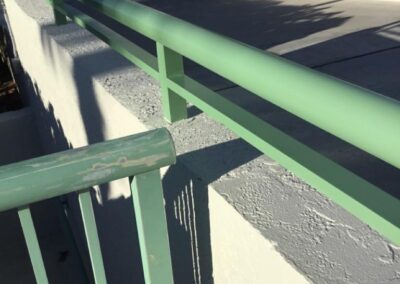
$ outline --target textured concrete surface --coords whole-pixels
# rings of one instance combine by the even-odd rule
[[[184,132],[178,125],[179,131],[173,132],[182,145],[180,149],[183,153],[193,149],[204,153],[194,157],[190,153],[184,163],[192,167],[192,171],[199,173],[243,215],[268,238],[277,242],[279,248],[299,269],[316,282],[370,283],[397,282],[399,265],[396,256],[388,261],[389,256],[398,255],[398,249],[381,239],[371,230],[317,194],[292,175],[265,157],[253,159],[259,155],[234,138],[232,134],[220,128],[201,115],[189,119],[189,127]],[[277,27],[270,37],[256,33],[257,45],[263,49],[263,43],[269,41],[264,47],[293,60],[392,97],[399,99],[399,87],[397,58],[400,54],[398,30],[400,3],[391,1],[370,1],[367,6],[365,1],[333,1],[325,3],[313,0],[314,5],[302,5],[308,1],[298,1],[292,7],[290,19],[316,27],[319,31],[308,28],[298,30],[298,25],[294,25],[286,32],[280,29],[281,19],[270,11],[271,19],[266,17],[264,27]],[[396,195],[400,177],[397,170],[339,141],[269,104],[264,103],[238,88],[222,91],[223,94],[278,126],[305,143],[312,146],[357,173],[371,182]],[[246,19],[245,1],[213,1],[201,7],[204,3],[177,1],[168,4],[157,1],[142,1],[147,4],[222,33],[250,43],[248,33],[252,34],[253,28],[244,28],[253,14]],[[346,15],[346,19],[329,27],[324,27],[322,17],[327,10],[330,18],[337,18]],[[123,102],[135,106],[131,93],[123,97]],[[274,4],[283,9],[294,3],[288,0]],[[276,44],[280,36],[292,36],[282,44]],[[271,3],[271,1],[251,1],[247,8],[258,3]],[[239,153],[241,157],[239,163],[231,157]],[[229,14],[230,9],[236,9],[237,15]],[[147,104],[158,104],[148,99]],[[213,9],[220,9],[218,13],[212,13]],[[220,18],[223,13],[231,16]],[[213,173],[210,168],[223,176]],[[254,8],[254,13],[262,13]],[[302,15],[299,11],[309,11]],[[139,112],[142,107],[136,106]]]
[[[249,247],[249,252],[260,244],[212,235],[211,228],[223,228],[225,220],[217,219],[218,212],[229,206],[233,207],[240,217],[233,216],[237,222],[247,221],[252,227],[245,233],[262,235],[292,266],[309,280],[316,283],[400,283],[400,250],[339,207],[331,202],[267,157],[262,155],[230,132],[191,107],[189,119],[170,126],[179,156],[179,165],[165,171],[164,184],[175,184],[166,189],[166,204],[170,227],[175,230],[171,238],[171,248],[186,247],[192,252],[190,260],[176,255],[174,260],[180,264],[177,274],[187,273],[193,264],[193,283],[211,283],[211,273],[231,283],[236,282],[228,277],[253,261],[265,261],[247,256],[237,259],[237,266],[223,266],[222,254],[214,255],[222,245],[232,249]],[[254,44],[263,49],[273,48],[298,61],[317,67],[323,71],[366,86],[392,96],[398,96],[397,67],[392,58],[398,57],[397,25],[399,3],[382,1],[349,1],[326,2],[312,1],[234,1],[203,4],[207,18],[201,15],[199,6],[191,6],[178,1],[165,3],[153,2],[153,6],[159,5],[168,12],[179,11],[174,5],[187,5],[180,16],[211,24],[222,20],[223,33],[233,32],[259,40],[269,40],[270,44]],[[133,119],[128,115],[116,113],[128,110],[138,119],[131,123],[150,127],[165,126],[160,109],[158,85],[139,70],[112,52],[88,34],[71,25],[60,27],[47,26],[52,22],[49,10],[34,1],[18,0],[18,6],[40,24],[41,30],[31,31],[42,35],[41,42],[47,59],[39,59],[60,72],[58,84],[74,89],[81,94],[71,99],[52,97],[49,101],[58,101],[51,114],[59,119],[65,137],[75,141],[67,141],[74,146],[111,137],[103,132],[125,127],[122,118]],[[271,120],[290,134],[311,145],[378,184],[390,189],[399,185],[398,172],[322,133],[266,103],[261,104],[237,87],[220,92],[265,118]],[[231,86],[214,78],[196,66],[188,64],[189,72],[216,88]],[[103,197],[103,204],[124,197],[122,192]],[[76,113],[66,120],[63,101],[77,100],[69,106],[67,111]],[[264,283],[264,279],[252,279],[249,273],[242,281]],[[266,30],[266,34],[250,29],[252,25]],[[83,130],[76,128],[77,120],[85,126]],[[177,174],[183,171],[191,172],[185,178]],[[261,24],[247,20],[257,16]],[[230,231],[233,237],[244,232],[238,231]],[[370,42],[378,42],[375,49],[371,49]],[[69,71],[61,71],[67,68],[64,62],[70,62]],[[45,81],[38,82],[39,87],[47,86]],[[224,201],[214,199],[217,192]],[[52,89],[41,92],[47,97]],[[62,77],[69,72],[73,73],[69,78]],[[123,108],[108,98],[116,99]],[[80,79],[76,86],[72,79]],[[62,94],[71,97],[71,91]],[[217,26],[207,26],[217,31]],[[210,269],[210,259],[215,266]],[[348,49],[353,52],[342,55]],[[126,129],[113,135],[123,134]],[[230,16],[221,17],[223,12]]]
[[[242,217],[233,207],[227,204],[223,196],[219,195],[215,190],[209,190],[209,201],[210,215],[214,216],[211,220],[210,224],[211,242],[213,257],[213,266],[220,269],[213,270],[213,277],[214,283],[278,283],[282,284],[301,283],[310,283],[299,274],[301,273],[292,273],[288,272],[286,261],[275,248],[276,244],[272,242],[259,233],[254,233],[254,229],[249,222],[243,222]]]

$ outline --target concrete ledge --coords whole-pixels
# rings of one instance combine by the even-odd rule
[[[41,0],[5,0],[19,56],[30,81],[26,88],[31,87],[30,99],[41,133],[42,143],[47,153],[122,136],[156,127],[167,126],[172,133],[179,157],[178,165],[164,170],[165,200],[173,253],[174,271],[177,283],[267,283],[301,283],[310,281],[318,283],[388,283],[400,279],[400,249],[389,243],[375,232],[321,195],[270,159],[252,148],[229,131],[192,107],[190,107],[191,118],[168,126],[162,117],[157,83],[87,32],[72,24],[54,27],[50,9]],[[96,212],[109,283],[123,283],[141,281],[140,267],[136,267],[138,251],[135,235],[130,197],[127,181],[123,180],[96,190]]]

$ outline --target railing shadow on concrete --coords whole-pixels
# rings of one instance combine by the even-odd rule
[[[171,244],[175,283],[187,283],[188,279],[202,283],[212,283],[212,275],[211,251],[208,218],[207,185],[222,175],[261,154],[253,148],[249,148],[251,155],[242,155],[234,157],[235,163],[222,164],[212,172],[208,179],[199,181],[195,178],[188,178],[194,174],[182,175],[183,169],[170,168],[164,176],[164,182],[167,216]],[[134,281],[143,282],[143,278],[136,231],[132,223],[134,216],[130,199],[122,197],[115,199],[107,199],[108,185],[102,185],[96,189],[97,201],[102,200],[101,204],[94,202],[94,208],[98,221],[99,235],[107,273],[117,281]],[[77,56],[74,60],[72,71],[73,77],[78,78],[71,87],[76,88],[78,94],[86,94],[76,98],[79,102],[79,111],[88,139],[93,143],[102,140],[104,124],[97,102],[92,78],[102,73],[110,72],[114,69],[124,69],[126,62],[114,54],[110,49],[101,53],[91,53],[87,55]],[[42,138],[47,145],[47,154],[74,148],[73,144],[68,140],[61,121],[57,116],[57,111],[51,102],[45,103],[49,98],[43,99],[39,86],[30,79],[27,73],[21,81],[25,84],[24,88],[24,94],[30,94],[29,103],[36,109],[38,128]],[[74,234],[80,250],[86,252],[82,255],[87,267],[88,260],[87,250],[82,239],[83,225],[80,219],[77,202],[75,193],[70,195],[66,205],[70,213],[70,220],[78,231]],[[54,39],[60,34],[57,27],[49,26],[42,29],[42,39],[43,49],[56,70],[56,61],[51,59],[59,56],[49,39]],[[239,140],[221,144],[194,152],[184,154],[181,159],[189,159],[216,155],[222,149],[235,148],[239,144],[245,147],[245,142]],[[198,216],[196,220],[187,218],[186,228],[182,227],[181,220],[175,218],[176,201],[183,196],[188,200],[185,214]],[[75,40],[72,45],[84,44],[86,39],[73,34],[69,36],[64,35],[65,39],[60,41],[60,45],[72,44],[68,39],[75,36]],[[115,236],[109,233],[115,231],[125,231],[128,237],[125,241],[119,237],[117,246]],[[104,62],[113,62],[99,67],[98,58],[116,58]],[[134,263],[135,265],[127,266],[123,263]],[[78,122],[80,117],[74,117]],[[182,204],[187,201],[182,198]]]
[[[183,283],[189,279],[193,279],[194,283],[213,283],[212,255],[211,244],[208,195],[209,185],[225,174],[261,155],[259,151],[251,147],[244,141],[240,139],[236,139],[228,142],[218,144],[183,154],[178,157],[178,164],[168,169],[164,176],[163,182],[168,191],[165,196],[166,200],[167,221],[169,226],[170,234],[174,236],[171,240],[172,259],[175,270],[174,275],[178,283]],[[183,166],[188,161],[196,161],[200,164],[206,160],[212,160],[212,171],[205,171],[201,174],[195,172],[191,173],[191,169]],[[232,155],[228,157],[223,153],[230,152],[235,152],[239,151],[243,155]],[[202,178],[195,178],[200,175]]]
[[[315,65],[315,69],[382,94],[400,102],[400,95],[398,91],[400,87],[398,79],[396,62],[400,55],[400,37],[384,37],[385,33],[400,27],[398,21],[389,24],[348,34],[286,54],[284,57],[306,65]],[[234,91],[221,92],[223,96],[246,109],[255,113],[264,120],[315,150],[346,168],[395,197],[399,200],[398,183],[400,179],[400,171],[395,167],[324,131],[278,107],[261,99],[254,95],[239,88]],[[331,61],[327,60],[325,51],[336,50],[336,53],[331,53]],[[318,64],[323,61],[326,64]],[[362,49],[364,53],[359,54]],[[346,46],[354,47],[350,49]],[[366,60],[365,56],[370,56]]]
[[[142,134],[121,138],[111,141],[41,157],[1,167],[0,172],[2,178],[0,184],[0,193],[2,197],[0,206],[2,211],[18,208],[18,213],[27,245],[37,283],[48,283],[48,279],[29,205],[36,202],[73,192],[77,192],[85,236],[90,257],[91,268],[96,283],[107,283],[106,276],[104,272],[103,260],[92,205],[90,187],[127,176],[132,176],[131,182],[132,197],[136,217],[141,256],[146,282],[150,283],[173,282],[168,238],[163,201],[163,195],[159,171],[161,167],[169,165],[175,161],[175,150],[169,133],[165,130],[159,129]],[[129,232],[129,226],[124,231]],[[132,228],[135,222],[131,222]]]
[[[400,26],[397,21],[389,24],[352,33],[284,54],[284,57],[303,64],[311,66],[316,69],[355,84],[385,95],[399,101],[400,97],[398,90],[400,86],[397,79],[396,60],[399,56],[400,42],[400,35],[385,38],[384,34],[391,34],[391,30],[396,31]],[[220,92],[225,98],[256,114],[261,118],[298,140],[328,157],[387,192],[396,197],[400,197],[397,187],[397,183],[400,179],[400,172],[394,167],[312,125],[282,109],[257,97],[253,94],[238,87],[233,91],[228,89]],[[354,68],[337,68],[337,64],[345,64],[350,61],[357,66],[358,72],[354,72]],[[192,105],[189,109],[189,118],[197,115],[202,112]],[[337,50],[331,53],[331,60],[326,59],[326,51]],[[362,62],[363,56],[372,56],[366,62]],[[353,62],[360,58],[360,62]],[[351,49],[346,47],[352,45]],[[360,50],[365,51],[360,54]]]
[[[110,190],[109,184],[103,184],[93,189],[93,205],[97,220],[97,224],[107,277],[110,281],[123,282],[144,282],[143,270],[141,263],[140,252],[134,213],[131,200],[123,196],[111,199],[107,197]],[[67,138],[61,121],[57,116],[58,109],[54,109],[53,103],[42,97],[40,87],[26,74],[19,74],[19,82],[30,105],[35,109],[37,126],[47,154],[74,148],[72,142]],[[84,241],[83,224],[79,212],[79,206],[76,194],[72,193],[62,201],[62,205],[68,214],[68,220],[80,254],[76,257],[82,257],[86,272],[84,276],[93,279],[89,263],[88,249]],[[92,140],[101,141],[103,125],[101,119],[94,119],[94,117],[87,116],[84,125]],[[50,271],[49,278],[57,283],[76,281],[83,275],[81,270],[63,277],[64,273],[60,273],[59,268],[55,267]],[[88,96],[84,104],[86,113],[94,113],[98,110],[96,101],[87,102],[93,96]],[[93,94],[90,83],[90,78],[86,78],[88,82],[84,83],[86,94]],[[33,210],[33,216],[36,223],[44,218]],[[125,236],[116,235],[110,232],[123,232]],[[80,117],[72,117],[79,126]],[[60,204],[48,207],[49,212],[55,208]],[[45,265],[51,265],[45,257]],[[75,253],[73,249],[69,248],[69,253]],[[127,180],[125,185],[129,187]],[[79,267],[79,264],[71,267]],[[92,74],[84,72],[81,74]],[[42,228],[45,233],[46,229]]]
[[[302,177],[306,181],[362,220],[392,240],[398,238],[398,221],[394,215],[398,201],[367,182],[290,137],[246,111],[219,96],[208,88],[185,75],[182,64],[182,58],[187,57],[246,88],[261,97],[285,109],[317,126],[395,166],[399,165],[398,157],[390,151],[398,134],[394,122],[399,114],[398,103],[380,95],[289,62],[234,41],[133,2],[121,1],[116,2],[92,0],[89,4],[94,9],[147,36],[157,42],[158,69],[152,56],[101,24],[67,4],[56,5],[56,13],[66,14],[84,27],[92,31],[151,75],[159,78],[162,89],[166,120],[173,122],[186,117],[186,100],[198,106],[259,149]],[[334,116],[321,115],[309,109],[309,104],[316,103],[321,112],[335,114]],[[383,141],[370,140],[370,132],[382,131],[381,136],[386,137]],[[201,48],[206,41],[210,41],[214,54]],[[268,74],[276,79],[266,84],[263,77]],[[375,204],[376,199],[384,200],[386,207],[382,207]],[[355,131],[348,121],[355,125],[364,124]],[[192,34],[192,40],[187,42],[185,34]],[[285,79],[291,87],[281,86]],[[338,126],[337,117],[343,122]],[[339,112],[351,106],[351,110]],[[381,112],[385,113],[388,117],[382,117]],[[248,62],[258,62],[253,66]],[[381,128],[374,128],[377,123]]]
[[[189,279],[202,279],[203,283],[211,282],[212,269],[211,260],[211,253],[209,241],[209,229],[207,229],[207,211],[206,186],[212,179],[199,183],[183,179],[177,188],[167,184],[166,186],[174,190],[167,190],[166,200],[176,201],[175,190],[183,192],[192,186],[196,187],[194,199],[197,204],[196,209],[198,220],[203,219],[198,232],[200,240],[193,240],[188,231],[177,235],[178,228],[176,219],[168,218],[171,229],[170,235],[178,237],[171,239],[172,255],[174,262],[174,270],[177,283],[184,283]],[[73,63],[72,73],[75,80],[73,88],[80,94],[85,94],[78,97],[80,112],[88,140],[92,143],[105,139],[102,133],[104,122],[95,97],[95,91],[93,85],[93,77],[102,73],[109,72],[114,69],[123,69],[126,65],[126,60],[121,61],[111,50],[104,50],[102,54],[97,52],[75,57]],[[113,222],[113,229],[109,224],[102,227],[103,222],[99,223],[99,233],[102,240],[106,268],[109,274],[116,275],[115,281],[128,281],[133,278],[140,283],[141,267],[137,266],[129,271],[120,263],[140,263],[133,252],[138,250],[124,245],[118,249],[111,244],[116,241],[107,231],[118,231],[127,226],[132,219],[128,218],[127,211],[132,211],[130,201],[124,198],[107,200],[108,185],[102,185],[98,191],[104,204],[95,209],[101,221],[114,216],[127,216],[126,219],[118,218],[118,222]],[[63,46],[67,48],[87,44],[87,39],[78,34],[65,34],[68,30],[60,34],[60,27],[48,26],[41,31],[42,46],[55,71],[57,62],[51,58],[57,58],[57,50],[54,50],[54,44],[50,41],[56,39]],[[54,141],[54,152],[67,148],[72,148],[72,144],[66,140],[61,121],[56,118],[52,104],[46,108],[40,107],[44,116],[49,115],[38,126],[43,130],[50,129],[45,140]],[[244,163],[253,158],[251,156],[229,168],[217,170],[212,174],[216,175],[213,179]],[[175,175],[173,170],[169,170],[164,180],[172,181],[169,175]],[[182,248],[181,243],[186,243],[189,254]],[[99,64],[99,58],[116,59],[108,60]],[[201,254],[200,263],[192,262]],[[168,210],[168,217],[173,216],[174,210]],[[214,152],[221,147],[217,145],[210,150]],[[191,249],[197,245],[201,246],[196,252]],[[210,152],[205,148],[201,155]],[[34,99],[40,102],[42,98],[38,97]],[[36,93],[40,92],[36,85],[35,89]],[[200,226],[198,224],[191,223],[191,226]],[[183,269],[181,265],[185,265],[188,269]],[[50,125],[46,125],[46,121],[50,121]],[[167,201],[167,209],[171,208]],[[137,234],[131,232],[131,237]],[[120,240],[119,243],[129,243]],[[130,240],[130,246],[134,243]],[[185,275],[184,270],[190,276]]]
[[[42,251],[45,264],[48,269],[48,277],[50,282],[65,283],[69,283],[74,280],[80,283],[86,282],[86,277],[82,270],[80,257],[74,243],[69,239],[70,234],[60,202],[59,198],[55,198],[34,204],[31,207],[32,214],[39,239],[40,244],[44,250]],[[2,259],[1,273],[3,281],[10,283],[15,283],[19,281],[28,282],[34,282],[34,277],[32,269],[26,249],[16,210],[6,212],[2,212],[0,221],[3,226],[8,228],[7,233],[1,235],[1,241],[10,245],[6,247],[2,247],[1,251]],[[43,123],[42,127],[38,128],[41,132],[41,138],[47,141],[47,145],[46,150],[50,153],[71,148],[64,135],[61,123],[54,115],[54,109],[50,103],[46,107],[41,99],[37,86],[30,79],[29,75],[23,72],[15,75],[20,89],[25,95],[25,104],[35,109],[37,115],[36,120],[41,117]]]
[[[315,4],[306,4],[302,3],[290,4],[280,1],[273,0],[269,1],[261,0],[251,1],[229,0],[184,1],[174,0],[167,3],[162,1],[154,0],[141,0],[136,2],[138,2],[204,28],[240,41],[260,49],[265,49],[283,43],[308,36],[308,35],[338,26],[346,22],[350,17],[344,16],[339,12],[328,11],[332,5],[343,0],[338,0],[322,2]]]
[[[230,1],[221,0],[213,1],[172,1],[166,2],[154,0],[143,0],[138,2],[217,33],[224,35],[258,48],[265,49],[283,43],[306,37],[314,33],[338,27],[350,19],[350,16],[343,16],[338,12],[328,11],[333,4],[344,0],[329,1],[313,5],[289,5],[283,2],[258,0],[259,1],[242,1],[238,0]],[[69,0],[68,3],[98,20],[104,23],[109,27],[154,55],[157,53],[154,42],[119,23],[87,7],[76,0]],[[185,70],[188,75],[214,90],[223,89],[236,85],[184,57]]]
[[[123,282],[136,282],[140,283],[144,281],[134,216],[130,199],[121,194],[120,197],[109,198],[112,189],[109,184],[104,184],[96,188],[96,201],[94,207],[98,221],[98,230],[105,262],[105,268],[110,281],[118,283]],[[63,117],[64,121],[70,119],[70,122],[75,120],[78,125],[83,124],[83,133],[85,137],[81,137],[85,142],[90,144],[102,141],[106,139],[104,134],[105,122],[96,97],[93,78],[97,75],[116,69],[123,69],[127,63],[122,61],[110,50],[102,50],[98,52],[91,52],[74,57],[71,69],[65,73],[72,77],[70,87],[79,95],[75,98],[78,103],[79,110],[68,118]],[[55,66],[58,53],[51,41],[55,39],[64,47],[71,48],[81,45],[91,44],[86,42],[87,38],[83,37],[76,29],[68,30],[61,34],[55,26],[42,27],[40,35],[44,52],[49,59],[49,63],[53,65],[53,70],[60,70]],[[73,147],[65,135],[60,121],[52,111],[53,107],[51,103],[47,110],[42,109],[44,114],[47,118],[40,119],[38,127],[52,130],[48,135],[52,136],[57,133],[54,151],[60,151],[68,144],[69,149]],[[73,225],[77,230],[78,244],[82,244],[82,225],[80,221],[77,199],[73,193],[68,199]],[[124,230],[126,235],[118,236],[118,241],[111,232],[119,232]],[[60,105],[60,98],[54,97],[53,103]],[[99,58],[106,58],[111,60],[105,60],[99,65]],[[47,137],[46,141],[51,141],[53,137]],[[46,122],[50,121],[50,125],[46,128]],[[57,35],[65,38],[58,39]],[[42,101],[38,97],[36,101]],[[86,247],[80,248],[86,251]],[[88,259],[86,254],[86,264]],[[129,263],[133,265],[125,265]]]
[[[83,99],[80,104],[81,106],[81,112],[86,113],[81,115],[85,118],[83,120],[87,129],[85,130],[89,133],[88,137],[94,141],[96,140],[100,141],[102,138],[101,130],[100,130],[103,126],[101,115],[101,113],[96,106],[96,101],[93,96],[93,87],[87,82],[85,82],[82,84],[84,88],[81,90],[89,93],[88,97]],[[90,116],[87,111],[88,108],[94,108],[94,115]],[[185,184],[182,188],[186,188],[190,181],[182,183]],[[58,128],[62,127],[61,123],[57,122],[56,124]],[[90,80],[90,77],[83,79]],[[50,113],[51,111],[51,107],[49,107]],[[117,200],[116,203],[121,202]],[[68,143],[63,144],[66,146]],[[76,70],[80,70],[77,67]],[[103,69],[107,71],[107,68]],[[91,123],[94,126],[90,126]],[[119,67],[121,66],[116,66]]]
[[[394,21],[386,24],[376,26],[358,31],[347,33],[322,42],[311,44],[312,45],[288,52],[282,55],[288,59],[315,69],[324,71],[323,67],[357,59],[361,59],[367,56],[382,53],[387,59],[389,56],[384,54],[388,51],[393,51],[399,48],[400,42],[400,37],[397,32],[400,28],[400,21]],[[384,76],[376,76],[372,74],[361,76],[354,74],[353,77],[344,76],[344,74],[332,74],[359,85],[394,98],[396,95],[393,90],[382,88],[387,84],[374,84],[368,83],[368,80],[389,80],[384,77],[391,77],[391,69],[387,69],[390,65],[390,60],[385,60],[373,69],[371,67],[371,72],[383,72]]]

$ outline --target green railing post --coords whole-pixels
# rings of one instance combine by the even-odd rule
[[[168,48],[161,44],[157,42],[157,54],[159,70],[159,79],[161,87],[162,102],[164,115],[165,119],[169,122],[172,123],[182,119],[187,119],[187,102],[181,97],[168,88],[167,79],[175,76],[179,76],[184,74],[183,65],[183,59],[181,55]]]
[[[101,250],[93,208],[91,197],[90,189],[86,189],[78,193],[79,202],[83,223],[84,228],[91,262],[94,280],[96,284],[107,284],[106,278]]]
[[[48,282],[47,276],[42,255],[39,244],[34,225],[32,217],[29,206],[25,206],[25,207],[18,209],[18,213],[23,233],[27,246],[32,265],[35,277],[37,283],[43,284],[47,284]]]
[[[172,268],[170,256],[168,236],[159,168],[175,163],[176,158],[174,145],[170,133],[165,129],[154,130],[71,150],[56,153],[0,167],[0,212],[18,207],[18,212],[37,283],[44,284],[48,283],[44,264],[28,204],[73,192],[78,192],[78,198],[95,284],[107,283],[105,270],[90,191],[92,186],[131,176],[135,176],[132,186],[132,193],[137,222],[146,283],[173,283]]]
[[[157,42],[160,50],[164,46],[260,97],[353,145],[387,162],[400,169],[400,151],[396,151],[400,140],[400,103],[390,98],[385,97],[373,92],[334,78],[292,62],[272,54],[207,30],[148,7],[136,1],[124,0],[77,0],[145,36]],[[371,139],[378,136],[382,139]]]
[[[14,208],[18,208],[28,204],[84,189],[111,181],[153,170],[175,163],[176,159],[174,146],[169,132],[165,129],[156,129],[145,133],[141,133],[84,147],[52,154],[0,167],[0,212]]]
[[[131,185],[133,202],[137,226],[144,273],[145,281],[146,284],[173,284],[173,276],[166,219],[163,194],[159,169],[133,177]]]
[[[53,8],[53,12],[55,20],[55,24],[58,25],[62,25],[67,24],[67,17],[56,9],[55,7],[56,5],[61,6],[63,5],[63,0],[49,0],[49,1]]]

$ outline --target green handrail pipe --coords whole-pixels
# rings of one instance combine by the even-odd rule
[[[30,208],[30,204],[39,201],[76,191],[81,211],[82,222],[90,259],[94,282],[98,284],[106,284],[107,280],[92,202],[91,187],[125,177],[130,177],[132,198],[135,215],[144,275],[146,283],[173,283],[172,268],[160,172],[160,167],[176,163],[175,151],[172,139],[166,129],[157,129],[149,132],[129,136],[76,149],[70,150],[0,167],[0,211],[16,208],[18,213],[35,277],[37,283],[49,283],[41,250]]]
[[[148,7],[133,1],[117,0],[79,0],[121,23],[150,38],[246,89],[297,116],[342,139],[400,169],[400,151],[396,151],[400,142],[400,102],[366,89],[315,71],[277,56],[207,30]]]
[[[399,135],[399,102],[343,81],[330,77],[233,40],[205,30],[137,3],[107,0],[78,0],[152,39],[156,42],[157,56],[153,55],[103,23],[90,16],[73,5],[59,1],[54,6],[55,11],[68,17],[76,23],[94,34],[135,65],[160,82],[161,98],[165,119],[171,123],[187,117],[187,103],[191,103],[215,120],[224,125],[246,141],[276,161],[384,236],[396,244],[400,244],[400,219],[398,213],[400,206],[400,200],[312,149],[207,87],[192,79],[185,74],[183,66],[183,55],[192,60],[262,97],[282,107],[345,140],[394,165],[399,168],[399,153],[394,151]],[[63,20],[58,22],[55,14],[56,24],[62,24]]]
[[[137,134],[76,149],[61,152],[32,159],[0,167],[0,212],[14,208],[18,208],[35,202],[65,194],[121,178],[138,175],[147,172],[175,163],[176,159],[174,146],[169,133],[166,129],[162,128],[143,133]]]

